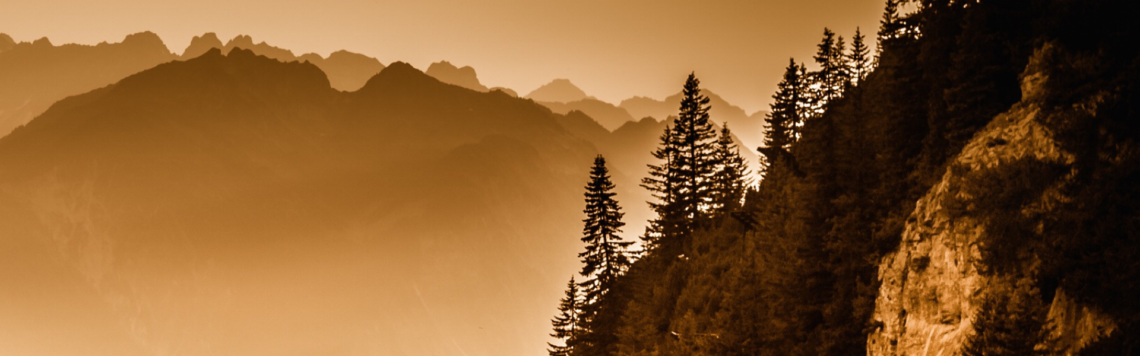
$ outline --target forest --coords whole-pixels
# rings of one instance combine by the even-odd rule
[[[1140,353],[1140,235],[1140,146],[1140,87],[1137,5],[1129,1],[887,0],[878,31],[871,38],[856,28],[848,46],[843,36],[825,28],[811,70],[799,59],[791,58],[773,98],[760,162],[746,162],[732,143],[729,128],[714,129],[696,72],[688,77],[677,115],[664,130],[641,185],[655,197],[649,203],[656,216],[645,231],[625,231],[621,204],[642,204],[616,195],[602,156],[594,161],[586,191],[581,273],[571,278],[554,320],[549,355],[867,355],[869,335],[885,327],[874,315],[880,291],[880,262],[898,249],[907,226],[914,223],[916,203],[937,185],[954,193],[940,206],[945,213],[978,221],[986,232],[978,236],[978,273],[996,286],[985,291],[960,355],[1046,355],[1063,353],[1048,308],[1060,292],[1113,320],[1115,331],[1078,349],[1080,355],[1123,355]],[[1042,108],[1031,120],[1047,129],[1065,160],[1045,160],[1028,157],[983,170],[956,162],[956,158],[986,126],[1019,104]],[[878,43],[875,53],[867,49],[870,39]],[[1001,140],[991,140],[987,147],[1007,145]],[[762,179],[746,179],[754,169]]]

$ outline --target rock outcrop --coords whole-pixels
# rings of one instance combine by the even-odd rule
[[[879,270],[880,290],[872,320],[875,326],[868,338],[868,354],[875,356],[898,355],[956,355],[973,330],[973,320],[987,290],[1007,288],[1006,282],[978,273],[981,260],[978,244],[985,231],[984,224],[974,219],[959,215],[944,207],[959,193],[951,187],[954,181],[962,178],[962,170],[947,169],[942,178],[917,204],[906,225],[899,248],[883,258]],[[972,139],[952,163],[969,171],[993,168],[1023,158],[1033,158],[1044,161],[1071,162],[1071,155],[1058,148],[1051,132],[1037,120],[1049,114],[1040,102],[1045,75],[1038,69],[1037,60],[1032,60],[1023,75],[1022,84],[1023,99],[991,122]],[[1088,343],[1112,332],[1116,325],[1110,318],[1076,302],[1058,289],[1053,298],[1048,317],[1063,355],[1075,354]]]

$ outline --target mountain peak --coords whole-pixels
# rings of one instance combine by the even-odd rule
[[[390,64],[366,82],[360,90],[362,92],[376,89],[391,85],[390,83],[399,83],[412,82],[426,78],[431,78],[406,62],[397,61]]]
[[[226,44],[227,47],[236,47],[249,48],[255,45],[251,36],[247,35],[237,35]]]
[[[223,44],[214,32],[209,32],[199,36],[193,37],[188,47],[183,51],[182,58],[185,59],[194,58],[200,56],[208,51],[212,48],[222,48]]]
[[[451,84],[477,91],[486,92],[490,90],[478,80],[475,69],[469,66],[457,67],[447,61],[439,61],[431,64],[425,73],[445,83]]]
[[[157,43],[162,44],[163,42],[161,38],[156,34],[152,32],[148,31],[141,32],[132,34],[126,36],[122,42],[122,43],[143,44],[153,44]]]
[[[146,31],[133,34],[127,35],[121,43],[125,46],[158,53],[167,54],[171,53],[169,49],[158,35],[150,31]]]
[[[51,42],[47,37],[42,37],[32,42],[33,47],[34,46],[41,47],[52,47],[54,46]]]
[[[526,97],[536,101],[545,102],[556,102],[567,103],[582,100],[588,97],[585,92],[566,79],[559,78],[552,81],[536,89],[526,96]]]

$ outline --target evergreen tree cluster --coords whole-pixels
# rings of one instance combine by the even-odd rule
[[[1055,132],[1061,148],[1076,155],[1073,163],[1011,162],[999,170],[967,173],[969,195],[982,198],[948,207],[979,219],[989,232],[982,243],[984,272],[1015,286],[987,297],[965,350],[967,354],[1044,354],[1044,311],[1058,289],[1118,320],[1121,332],[1090,346],[1083,355],[1136,354],[1140,347],[1133,331],[1140,329],[1140,225],[1140,83],[1140,46],[1132,45],[1140,30],[1135,3],[1122,0],[1063,0],[905,1],[918,10],[902,15],[900,0],[887,0],[873,56],[858,28],[848,50],[842,37],[827,29],[817,48],[814,72],[791,59],[773,97],[759,170],[763,180],[754,185],[744,179],[747,165],[734,156],[727,127],[718,134],[708,119],[708,105],[693,74],[687,80],[679,114],[666,128],[643,186],[653,192],[656,215],[642,237],[645,250],[614,280],[601,309],[585,325],[605,319],[605,328],[591,326],[590,351],[575,346],[572,355],[865,355],[867,335],[878,327],[871,318],[878,289],[877,269],[882,257],[896,248],[915,203],[942,175],[951,160],[979,129],[1023,98],[1019,80],[1035,51],[1046,54],[1039,65],[1048,75],[1041,104],[1051,114],[1037,119]],[[1064,196],[1055,203],[1037,204],[1046,189]]]

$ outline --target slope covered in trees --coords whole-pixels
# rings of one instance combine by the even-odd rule
[[[627,300],[614,344],[589,355],[866,355],[868,334],[881,327],[871,317],[877,299],[879,259],[896,249],[917,200],[951,167],[950,162],[982,127],[1034,90],[1049,113],[1033,118],[1058,136],[1056,147],[1075,156],[1060,168],[1046,164],[1011,165],[1003,171],[977,173],[964,195],[978,198],[961,204],[985,221],[979,270],[996,280],[1011,281],[980,310],[966,353],[981,354],[1048,346],[1048,332],[1022,329],[1045,328],[1042,313],[1058,290],[1109,315],[1119,328],[1106,339],[1091,343],[1081,354],[1135,354],[1137,350],[1137,265],[1138,238],[1135,183],[1138,153],[1137,90],[1140,50],[1127,39],[1140,35],[1135,5],[1127,1],[967,1],[927,0],[905,3],[916,11],[900,15],[900,3],[889,0],[877,38],[879,53],[870,55],[859,30],[849,50],[842,36],[825,29],[811,71],[793,58],[774,97],[760,170],[765,178],[745,194],[742,205],[719,214],[711,206],[694,205],[716,180],[691,178],[704,166],[690,156],[709,137],[675,129],[664,132],[646,183],[657,199],[650,202],[658,215],[643,237],[648,248],[618,283]],[[1032,73],[1043,73],[1044,90],[1020,85],[1034,52],[1042,56]],[[1062,198],[1040,211],[1025,205],[1046,189]],[[691,106],[681,105],[682,117],[693,112]],[[686,148],[670,144],[679,140],[691,144]],[[681,120],[674,125],[693,127]]]

